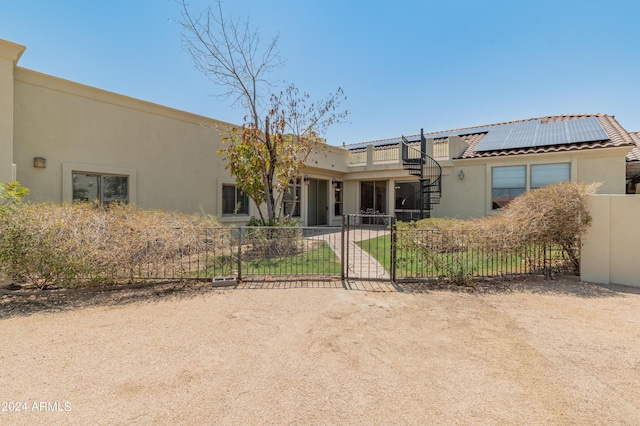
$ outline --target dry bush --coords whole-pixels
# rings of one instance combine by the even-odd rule
[[[156,265],[165,266],[177,257],[199,252],[214,244],[222,245],[229,241],[222,237],[227,236],[217,225],[215,218],[208,216],[200,216],[141,209],[134,206],[112,204],[107,208],[82,203],[70,204],[37,203],[33,204],[23,204],[0,220],[0,265],[13,280],[19,282],[30,282],[42,287],[51,284],[70,286],[88,282],[118,282],[125,278],[130,281],[135,280],[136,272],[141,266]]]
[[[403,224],[399,226],[401,235],[412,235],[409,239],[402,238],[406,244],[416,243],[417,247],[427,249],[437,253],[450,253],[459,251],[468,246],[470,241],[472,231],[468,221],[459,220],[444,218],[431,218],[408,224]],[[412,234],[411,229],[419,230],[420,231]]]
[[[591,222],[588,203],[588,197],[596,192],[600,184],[594,183],[567,182],[543,187],[523,194],[510,202],[497,220],[518,231],[528,241],[536,241],[546,244],[559,246],[567,253],[576,270],[579,270],[580,261],[579,252],[579,240],[585,233]]]
[[[299,226],[299,220],[286,217],[269,222],[262,219],[252,217],[248,222],[242,236],[243,244],[246,248],[246,259],[276,258],[295,255],[301,252],[303,247],[302,238],[302,230]]]

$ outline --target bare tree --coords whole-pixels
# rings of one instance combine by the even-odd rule
[[[196,14],[192,13],[186,0],[181,0],[181,24],[183,28],[183,39],[196,67],[222,88],[220,96],[232,100],[232,105],[241,108],[245,113],[244,124],[241,129],[233,129],[224,139],[228,145],[219,152],[226,157],[227,167],[235,178],[238,186],[252,198],[258,207],[262,222],[275,223],[283,214],[283,195],[289,182],[299,175],[301,168],[311,153],[320,148],[318,135],[323,134],[328,126],[344,121],[349,112],[338,109],[346,98],[340,88],[326,99],[319,102],[312,102],[308,94],[302,93],[292,84],[280,89],[268,76],[284,64],[277,51],[278,36],[274,37],[268,44],[261,45],[258,31],[250,28],[249,21],[232,20],[224,15],[221,1],[217,0],[214,6]],[[261,207],[264,203],[268,211],[265,219]]]

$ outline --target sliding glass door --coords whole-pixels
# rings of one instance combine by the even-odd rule
[[[387,214],[387,209],[386,201],[387,199],[387,181],[362,181],[360,189],[360,207],[361,213],[368,214]]]

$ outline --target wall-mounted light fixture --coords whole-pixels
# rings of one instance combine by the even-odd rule
[[[331,182],[331,183],[333,187],[333,188],[337,188],[338,186],[338,180],[337,182],[334,178]]]
[[[38,156],[33,158],[33,167],[36,168],[46,168],[46,159],[43,157]]]
[[[464,178],[464,174],[463,170],[460,170],[458,174],[458,178],[461,180],[465,179]]]
[[[303,179],[304,182],[307,186],[310,182],[310,178],[309,177],[305,175]]]

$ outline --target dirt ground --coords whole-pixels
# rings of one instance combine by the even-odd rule
[[[148,290],[33,296],[0,295],[0,424],[301,424],[640,424],[640,290],[632,288],[595,286],[567,278],[554,281],[526,281],[468,291],[417,286],[400,293],[390,286],[355,285],[345,291],[339,281],[315,285],[268,283],[244,286],[237,289],[214,289],[207,285],[158,287]]]

